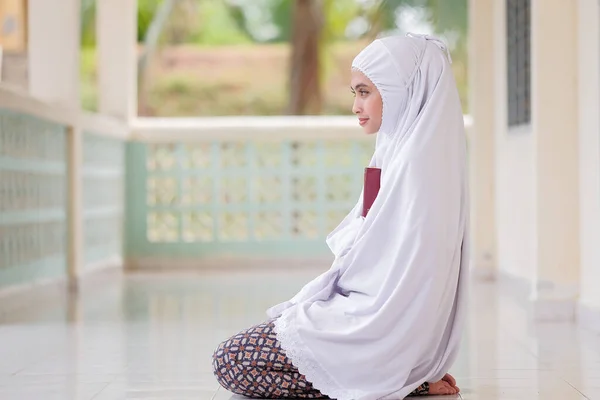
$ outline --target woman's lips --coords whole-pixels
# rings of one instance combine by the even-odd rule
[[[369,119],[370,118],[359,118],[359,123],[361,126],[365,124],[366,124]]]

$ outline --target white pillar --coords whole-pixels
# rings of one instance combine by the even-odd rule
[[[536,173],[536,269],[533,291],[534,310],[538,319],[568,320],[574,318],[579,286],[579,182],[578,101],[578,3],[574,1],[554,0],[531,0],[531,19],[532,123],[534,138],[534,154]]]
[[[469,147],[472,218],[472,269],[476,277],[482,279],[495,279],[497,264],[496,255],[495,192],[495,136],[495,84],[494,19],[494,0],[469,0],[469,105],[473,123],[469,131]]]
[[[63,0],[59,2],[44,0],[29,0],[28,7],[28,36],[29,90],[32,95],[46,101],[76,108],[80,107],[79,71],[80,59],[80,0]]]
[[[600,331],[600,291],[598,287],[600,283],[600,6],[597,1],[579,0],[579,74],[581,78],[579,84],[579,113],[580,123],[579,127],[580,153],[580,227],[581,249],[581,288],[579,314],[580,321],[583,325]]]
[[[28,0],[28,29],[29,93],[47,102],[59,104],[79,111],[81,105],[79,85],[80,81],[79,67],[80,63],[80,0],[63,0],[59,3],[43,0]],[[73,125],[67,128],[67,167],[68,197],[67,212],[68,234],[67,259],[67,276],[70,288],[76,289],[81,269],[83,257],[82,183],[81,170],[81,131],[79,126]]]
[[[103,0],[96,3],[97,11],[96,21],[97,37],[98,67],[99,107],[101,113],[121,118],[127,121],[137,115],[137,0]]]
[[[83,269],[84,257],[84,249],[85,243],[84,238],[83,207],[83,190],[82,167],[83,156],[82,141],[82,134],[81,129],[77,126],[70,126],[67,132],[67,180],[68,184],[67,223],[68,240],[67,253],[67,276],[70,289],[76,291],[79,286],[79,278]]]

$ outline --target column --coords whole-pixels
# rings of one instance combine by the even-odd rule
[[[31,95],[47,102],[58,104],[76,110],[80,110],[80,76],[79,72],[80,58],[80,0],[62,0],[57,6],[56,2],[44,0],[28,0],[28,36],[29,90]],[[80,127],[75,124],[67,128],[67,161],[68,201],[66,205],[67,217],[67,277],[70,288],[76,291],[83,261],[83,240],[81,160],[82,156],[81,135]]]
[[[494,279],[496,275],[495,179],[495,141],[494,134],[496,94],[494,85],[495,79],[494,58],[494,0],[469,0],[469,107],[473,122],[468,132],[469,142],[472,230],[472,271],[477,278],[485,280]]]
[[[600,280],[600,6],[597,1],[579,0],[578,4],[579,10],[579,76],[584,78],[579,81],[579,131],[580,213],[581,267],[581,289],[579,305],[579,319],[581,324],[600,332],[600,291],[598,287]]]
[[[578,104],[578,2],[559,0],[531,0],[531,20],[532,124],[534,139],[536,229],[535,274],[532,293],[535,317],[544,320],[570,320],[574,318],[579,285],[579,179]]]
[[[29,91],[34,96],[52,103],[56,103],[75,108],[80,108],[79,76],[80,54],[80,0],[61,0],[58,5],[55,1],[41,0],[29,0],[28,9]]]
[[[117,117],[128,121],[137,115],[137,0],[103,0],[96,3],[97,11],[96,19],[98,63],[99,109],[101,113]]]

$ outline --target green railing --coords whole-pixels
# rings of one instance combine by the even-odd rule
[[[27,283],[33,279],[39,280],[52,279],[63,275],[66,270],[66,160],[65,156],[66,142],[66,126],[16,112],[0,109],[0,287]]]
[[[126,125],[113,119],[47,104],[28,95],[5,87],[0,87],[0,293],[49,281],[68,279],[73,283],[85,272],[95,266],[120,265],[123,257],[123,191],[125,172],[125,140],[128,133]]]
[[[125,200],[123,196],[125,171],[125,143],[121,140],[86,132],[83,138],[83,166],[82,170],[83,180],[83,191],[84,255],[85,266],[111,259],[117,259],[122,258],[124,216],[123,212]]]
[[[359,196],[364,170],[373,152],[373,138],[362,135],[351,118],[330,118],[176,119],[135,121],[130,135],[106,134],[114,127],[101,117],[87,117],[74,112],[59,110],[23,95],[17,95],[0,89],[0,287],[27,285],[43,280],[67,277],[74,279],[95,266],[124,261],[131,267],[176,267],[184,260],[199,268],[211,260],[227,258],[309,258],[330,255],[324,239],[351,208]]]
[[[357,201],[362,185],[364,167],[368,165],[374,146],[374,137],[363,135],[352,117],[259,117],[184,119],[135,119],[129,127],[111,118],[56,107],[0,86],[0,296],[5,288],[31,285],[40,281],[67,278],[74,282],[84,273],[109,264],[137,268],[176,268],[180,266],[202,267],[212,263],[275,260],[301,261],[331,256],[324,238],[342,219]]]
[[[364,168],[370,160],[374,144],[370,138],[355,134],[352,128],[338,128],[332,133],[333,126],[310,127],[302,128],[302,118],[293,133],[283,127],[279,133],[265,122],[265,131],[275,130],[272,134],[253,134],[242,127],[213,133],[201,123],[195,123],[187,135],[178,135],[176,129],[166,126],[151,137],[143,137],[129,145],[127,157],[127,256],[134,265],[137,261],[144,265],[177,263],[177,259],[197,260],[199,266],[203,259],[219,257],[279,257],[296,256],[309,257],[329,254],[324,239],[356,202],[361,188]]]

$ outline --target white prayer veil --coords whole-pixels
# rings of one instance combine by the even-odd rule
[[[422,383],[440,380],[456,360],[465,316],[469,216],[465,136],[462,112],[447,50],[442,42],[429,36],[408,34],[375,40],[356,57],[352,66],[370,79],[380,92],[383,102],[382,120],[371,165],[382,168],[380,191],[366,218],[361,217],[362,195],[353,209],[326,240],[336,257],[332,268],[308,284],[292,299],[268,310],[268,316],[276,317],[275,328],[282,347],[299,371],[323,393],[338,400],[402,399]]]

